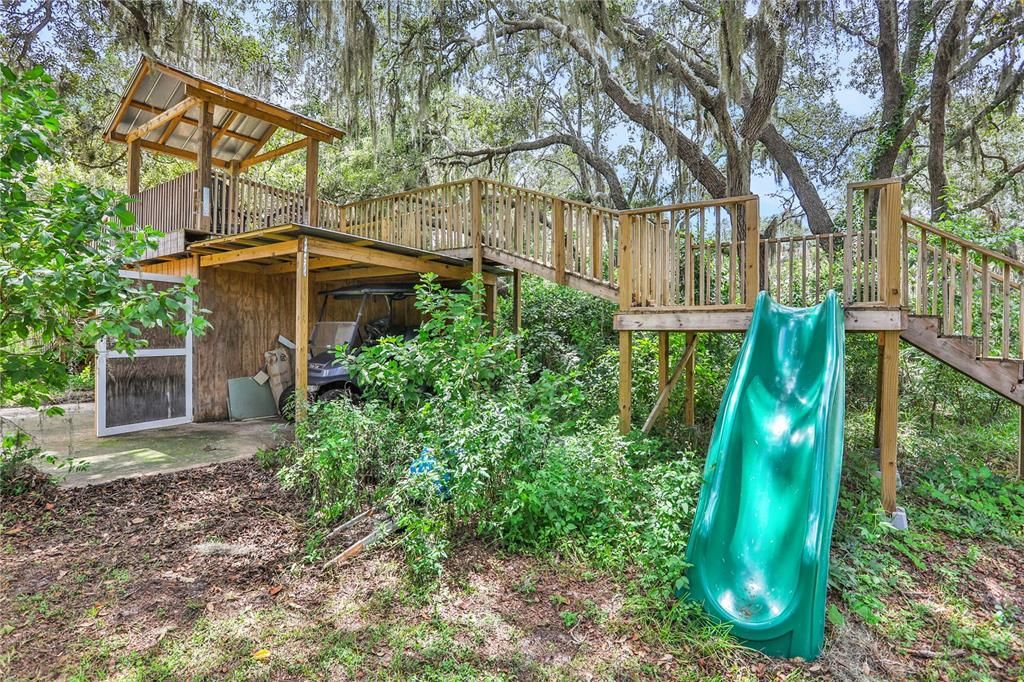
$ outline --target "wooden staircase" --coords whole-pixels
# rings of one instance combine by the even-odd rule
[[[986,358],[980,357],[981,337],[958,335],[942,335],[942,316],[934,315],[910,315],[908,319],[908,327],[901,332],[901,339],[1018,405],[1024,406],[1024,361],[1018,359]]]

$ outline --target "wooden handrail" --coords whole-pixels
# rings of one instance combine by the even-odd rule
[[[853,190],[876,189],[897,183],[902,183],[901,179],[897,177],[890,177],[890,178],[853,182],[847,184],[848,189]]]
[[[682,203],[667,205],[624,210],[617,212],[621,215],[636,215],[645,213],[671,211],[706,208],[718,206],[723,206],[746,203],[754,199],[759,199],[758,195],[747,194],[739,196]]]
[[[988,256],[992,259],[1007,263],[1017,269],[1024,270],[1024,262],[1012,258],[1006,255],[979,244],[964,239],[954,234],[908,215],[902,214],[902,221],[928,231],[938,236],[953,242],[958,245]]]

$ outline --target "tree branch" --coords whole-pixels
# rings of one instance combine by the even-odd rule
[[[593,48],[582,33],[547,15],[531,15],[520,18],[502,17],[506,34],[525,31],[544,31],[570,47],[582,58],[594,66],[602,89],[627,117],[651,132],[673,153],[679,157],[700,184],[715,198],[724,198],[728,192],[728,184],[726,178],[698,144],[670,122],[667,118],[633,96],[612,74],[608,62],[600,52]]]
[[[933,64],[930,97],[928,172],[929,176],[931,217],[934,222],[949,211],[946,196],[948,181],[945,169],[944,155],[946,142],[946,107],[950,92],[949,76],[954,56],[959,47],[960,37],[966,28],[966,17],[973,0],[957,0],[951,17],[938,42]]]
[[[972,201],[964,205],[963,210],[968,211],[978,209],[983,207],[1009,184],[1020,174],[1024,171],[1024,161],[1009,169],[995,180],[990,188],[984,192]]]
[[[568,147],[607,182],[611,201],[615,208],[621,210],[629,207],[620,181],[612,164],[598,154],[578,136],[565,133],[555,133],[541,138],[495,147],[488,147],[472,150],[456,150],[446,156],[434,159],[441,162],[456,157],[477,159],[479,163],[497,157],[504,157],[517,152],[538,150],[557,145],[562,145]]]

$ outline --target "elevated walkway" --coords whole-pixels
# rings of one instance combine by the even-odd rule
[[[754,299],[762,288],[784,305],[803,306],[819,303],[830,288],[841,293],[847,332],[879,333],[884,505],[895,510],[895,419],[898,373],[896,348],[901,338],[1018,405],[1024,406],[1024,319],[1022,315],[1024,264],[901,213],[901,187],[898,179],[850,185],[845,230],[826,235],[760,235],[759,197],[747,196],[622,211],[617,211],[487,179],[467,179],[342,205],[318,200],[316,212],[307,197],[225,177],[219,200],[231,209],[216,204],[210,232],[165,229],[167,251],[151,254],[152,261],[200,253],[206,266],[230,259],[261,271],[284,271],[288,266],[244,248],[300,234],[303,224],[335,234],[348,246],[312,252],[316,281],[359,277],[368,278],[443,269],[446,277],[485,272],[490,282],[501,272],[529,273],[619,304],[614,327],[620,333],[621,377],[620,411],[624,430],[630,423],[631,344],[633,331],[660,332],[662,349],[659,365],[662,392],[667,395],[682,376],[692,377],[693,353],[669,377],[668,333],[742,332],[749,326]],[[141,196],[142,216],[167,214],[149,206],[148,196]],[[366,258],[367,251],[390,252],[386,262]],[[693,380],[684,382],[692,403]],[[220,248],[229,248],[235,255],[217,256]],[[362,256],[345,259],[359,248]],[[234,197],[235,186],[246,198]]]

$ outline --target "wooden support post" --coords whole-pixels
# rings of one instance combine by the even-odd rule
[[[756,302],[757,296],[761,286],[760,280],[759,213],[759,198],[755,197],[745,202],[744,269],[745,303],[748,308],[753,308]]]
[[[658,383],[659,397],[669,385],[669,361],[670,337],[668,331],[662,331],[658,333]]]
[[[298,240],[296,255],[295,304],[295,394],[295,413],[296,423],[305,420],[307,413],[308,384],[309,320],[309,251],[308,238],[303,237]]]
[[[625,215],[620,218],[619,253],[619,311],[626,310],[632,307],[633,233],[633,216]],[[620,370],[619,383],[619,419],[620,433],[627,434],[631,428],[631,423],[632,333],[628,331],[619,331]]]
[[[470,183],[471,195],[471,221],[473,273],[482,273],[483,247],[482,222],[482,208],[481,181],[477,178],[473,178]]]
[[[517,335],[520,333],[522,325],[521,294],[521,271],[518,269],[513,269],[512,278],[512,311],[511,320],[512,332]],[[517,338],[516,345],[516,351],[517,357],[521,357],[522,353],[521,344]]]
[[[899,306],[901,302],[901,279],[900,275],[901,259],[900,237],[902,224],[901,213],[901,182],[897,180],[884,186],[880,191],[878,223],[879,243],[879,274],[880,300],[888,306]]]
[[[875,422],[874,425],[874,448],[880,449],[880,427],[882,396],[883,378],[884,346],[883,337],[880,333],[877,338],[876,380]]]
[[[213,105],[206,101],[201,101],[200,106],[198,133],[197,169],[198,209],[196,226],[198,230],[207,232],[211,231],[213,210],[212,171]]]
[[[660,391],[654,406],[642,428],[643,433],[649,433],[655,422],[663,411],[667,408],[671,392],[678,381],[693,355],[695,348],[695,341],[688,344],[682,356],[677,364],[665,386]]]
[[[318,176],[319,162],[319,140],[308,138],[305,172],[305,185],[306,219],[308,226],[319,226]]]
[[[496,326],[497,294],[497,284],[486,284],[485,289],[484,309],[485,319],[489,322],[491,329],[491,334],[495,335],[497,331]]]
[[[1017,475],[1018,479],[1024,480],[1024,406],[1021,406],[1020,411],[1020,422],[1019,443],[1018,460]]]
[[[900,331],[886,331],[881,333],[881,372],[878,428],[879,434],[880,467],[882,480],[882,504],[885,511],[890,514],[896,512],[897,460],[897,432],[899,393],[898,379]],[[879,247],[879,299],[888,306],[899,306],[901,302],[900,252],[901,216],[901,182],[897,180],[883,186],[880,191],[878,219]]]
[[[567,281],[566,264],[566,245],[564,205],[560,199],[554,198],[552,202],[552,262],[556,284],[564,285]]]
[[[659,345],[658,350],[658,378],[659,392],[663,390],[668,384],[669,372],[669,358],[670,332],[661,330],[658,334]]]
[[[899,391],[898,380],[900,331],[887,331],[881,333],[883,347],[882,352],[881,392],[879,410],[879,427],[880,465],[882,484],[882,505],[885,511],[890,514],[896,512],[897,462],[897,432]]]
[[[696,352],[694,351],[687,362],[685,379],[686,385],[686,397],[684,411],[684,424],[691,427],[695,425],[695,397],[694,393]],[[686,335],[686,343],[687,347],[693,346],[696,349],[697,332],[688,332]]]
[[[128,143],[127,162],[127,193],[132,195],[138,193],[140,189],[141,151],[141,146],[137,139]]]
[[[620,434],[627,435],[631,429],[632,412],[631,407],[632,343],[632,331],[619,331],[619,361],[620,365],[619,386],[619,420]]]

